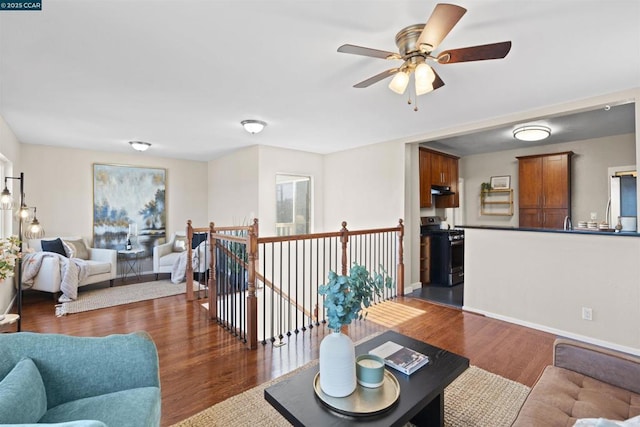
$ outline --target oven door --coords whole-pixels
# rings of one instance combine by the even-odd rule
[[[459,240],[455,240],[451,242],[450,253],[450,270],[449,285],[455,285],[464,282],[464,238]]]

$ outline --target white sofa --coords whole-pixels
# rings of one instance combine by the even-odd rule
[[[73,237],[61,237],[59,238],[65,242],[83,241],[86,249],[86,254],[80,253],[79,259],[85,256],[88,266],[88,277],[79,283],[78,286],[82,286],[105,281],[110,281],[110,286],[112,286],[117,275],[117,251],[110,249],[91,248],[82,237],[75,236]],[[61,279],[60,262],[57,257],[45,257],[43,261],[38,273],[29,289],[50,292],[56,295],[60,292]],[[46,237],[41,239],[31,239],[27,241],[28,248],[37,252],[42,251],[42,241],[56,240],[58,237]],[[83,252],[81,247],[79,252]]]

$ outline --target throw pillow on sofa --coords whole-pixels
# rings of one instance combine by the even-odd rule
[[[573,427],[636,427],[640,426],[640,416],[637,416],[630,419],[621,421],[616,420],[612,420],[601,418],[578,419],[575,423]]]
[[[86,260],[90,259],[89,258],[89,253],[85,243],[81,238],[77,240],[66,240],[65,243],[69,244],[74,248],[75,258]]]
[[[173,249],[172,247],[173,252],[182,252],[186,251],[187,241],[187,240],[186,236],[177,236],[174,238]]]
[[[33,361],[28,358],[24,358],[10,371],[0,383],[0,424],[18,424],[35,423],[41,419],[47,410],[47,401],[45,388],[41,375]]]
[[[202,242],[207,241],[207,237],[208,233],[193,233],[192,238],[192,249],[196,249]]]
[[[53,240],[41,240],[41,246],[43,251],[56,253],[61,255],[67,257],[64,246],[61,239],[59,238]]]

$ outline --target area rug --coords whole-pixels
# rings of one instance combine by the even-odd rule
[[[529,387],[507,379],[474,366],[473,365],[445,389],[445,427],[477,427],[481,426],[508,427],[514,421],[521,406],[529,392]],[[172,427],[248,426],[286,426],[290,425],[264,398],[264,389],[295,374],[300,370],[315,366],[316,360],[286,375],[253,388],[204,410]]]
[[[141,301],[154,299],[181,294],[186,292],[186,282],[178,284],[174,284],[169,280],[154,281],[127,285],[116,286],[102,289],[98,289],[86,291],[79,291],[77,300],[56,305],[56,316],[60,317],[69,314],[82,312],[121,305]],[[198,285],[194,283],[194,291]]]

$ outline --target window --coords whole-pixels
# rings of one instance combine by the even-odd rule
[[[281,236],[303,234],[308,234],[310,231],[310,184],[311,178],[306,176],[284,175],[276,175],[276,235]]]

